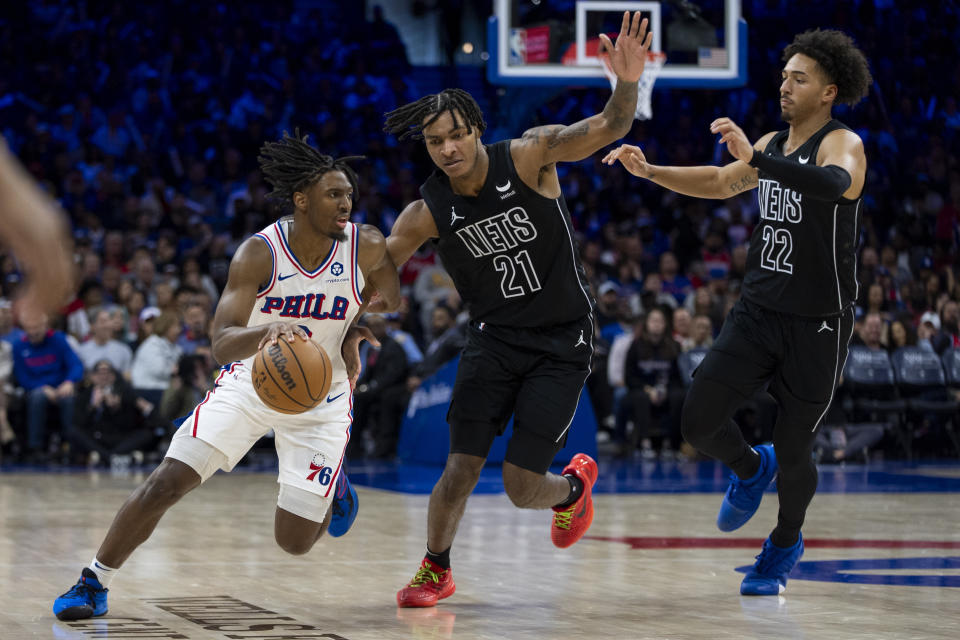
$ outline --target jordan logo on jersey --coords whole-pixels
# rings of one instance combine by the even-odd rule
[[[451,205],[451,218],[450,225],[451,227],[455,224],[457,220],[462,220],[464,216],[460,216],[455,213],[455,207]]]
[[[457,230],[456,234],[467,248],[473,257],[478,258],[509,250],[533,240],[537,237],[537,230],[530,220],[526,211],[521,207],[514,207],[507,211],[490,217]]]
[[[311,318],[317,320],[345,320],[350,303],[347,298],[340,296],[334,297],[331,304],[327,305],[326,295],[309,293],[305,295],[295,295],[283,297],[266,297],[263,305],[260,310],[263,314],[272,314],[277,311],[280,317],[289,318]],[[329,308],[324,309],[325,305]]]
[[[831,332],[835,331],[834,330],[828,323],[825,319],[821,325],[817,332],[817,333],[821,333],[825,330]]]
[[[574,345],[576,347],[587,344],[584,339],[584,333],[581,329],[578,342]]]

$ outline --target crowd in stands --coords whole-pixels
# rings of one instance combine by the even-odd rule
[[[237,245],[281,214],[256,166],[259,145],[299,126],[321,150],[335,156],[363,153],[353,221],[378,225],[385,233],[433,168],[421,145],[400,143],[382,132],[383,112],[444,87],[428,86],[409,63],[399,34],[381,19],[365,25],[361,4],[329,3],[321,10],[298,10],[292,2],[228,5],[177,1],[80,3],[50,0],[37,3],[9,3],[0,10],[0,125],[8,145],[70,216],[75,243],[77,296],[63,311],[34,326],[20,326],[10,308],[22,275],[12,257],[0,248],[0,447],[27,460],[68,459],[96,464],[113,457],[161,451],[175,418],[186,414],[212,385],[216,370],[210,349],[211,317]],[[960,212],[960,67],[952,53],[960,36],[959,12],[949,3],[897,8],[882,0],[845,3],[812,2],[785,27],[786,1],[747,0],[742,9],[750,27],[750,83],[742,89],[654,91],[653,121],[636,123],[629,137],[657,164],[728,163],[707,128],[712,119],[725,114],[741,124],[751,141],[782,126],[776,101],[781,52],[795,32],[818,25],[846,29],[865,50],[876,79],[869,98],[858,107],[834,112],[863,138],[869,163],[859,259],[858,342],[886,349],[915,344],[939,353],[959,345],[957,260]],[[597,299],[598,345],[588,386],[601,429],[628,454],[673,456],[684,451],[677,426],[685,382],[678,363],[681,354],[710,346],[739,291],[746,264],[746,243],[759,215],[753,191],[721,202],[682,197],[599,163],[599,155],[558,168],[585,267]],[[428,244],[401,269],[405,305],[399,313],[368,321],[384,344],[379,351],[364,347],[351,455],[392,456],[405,398],[460,348],[465,314],[450,280]],[[519,123],[497,102],[511,95],[488,86],[482,99],[492,128],[518,137],[528,126],[577,120],[602,110],[608,91],[564,89]],[[776,409],[759,397],[741,418],[757,439],[765,436]]]

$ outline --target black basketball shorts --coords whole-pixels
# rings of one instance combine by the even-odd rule
[[[559,450],[563,448],[590,366],[593,349],[593,317],[589,315],[576,321],[560,325],[534,328],[518,328],[471,323],[467,332],[467,341],[460,360],[447,418],[450,428],[451,452],[486,457],[496,436],[503,434],[510,417],[514,417],[513,435],[507,446],[506,461],[535,473],[545,473]]]
[[[723,384],[746,399],[769,383],[768,391],[777,400],[781,414],[778,424],[789,423],[815,430],[830,405],[846,359],[854,321],[852,308],[839,316],[827,318],[810,318],[781,313],[741,299],[734,306],[723,325],[719,336],[696,371],[695,378],[707,378]]]

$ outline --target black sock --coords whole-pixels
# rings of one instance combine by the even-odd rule
[[[444,569],[450,569],[450,553],[451,547],[448,547],[445,551],[438,553],[432,552],[428,546],[425,556],[430,562]]]
[[[565,500],[557,505],[555,506],[558,508],[565,508],[575,503],[582,496],[584,488],[583,481],[575,475],[571,474],[565,474],[562,476],[569,481],[570,487],[570,492]]]
[[[759,471],[761,462],[761,457],[753,448],[748,446],[740,457],[730,463],[729,466],[741,480],[749,480]]]

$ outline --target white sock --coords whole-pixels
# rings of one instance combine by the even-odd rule
[[[97,576],[97,578],[103,588],[109,588],[110,583],[119,570],[114,568],[108,567],[95,557],[89,566],[89,567]]]

